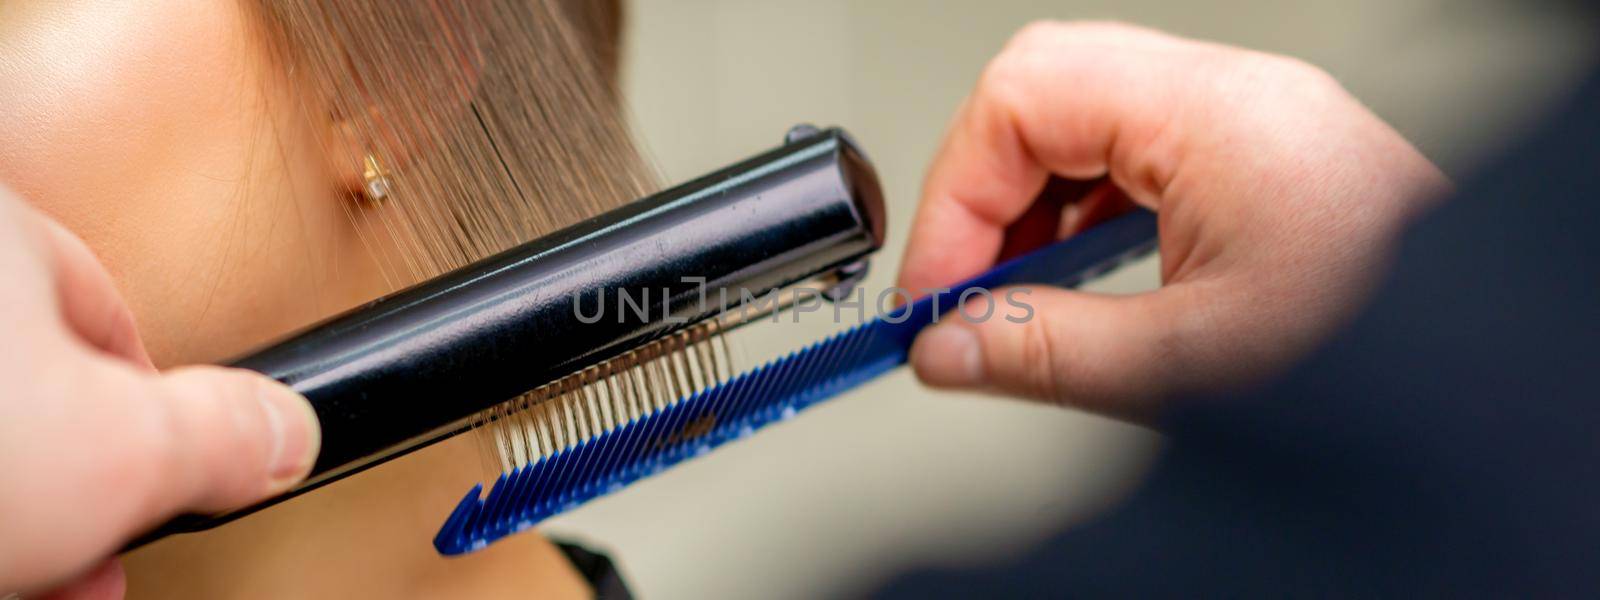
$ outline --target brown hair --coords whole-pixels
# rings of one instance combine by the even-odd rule
[[[649,192],[655,182],[629,138],[617,86],[622,28],[621,2],[586,0],[266,0],[266,19],[281,56],[311,95],[307,106],[329,106],[365,152],[351,152],[347,138],[326,140],[327,151],[358,165],[371,154],[390,171],[392,198],[377,206],[348,203],[359,229],[377,233],[369,242],[393,287],[416,282],[612,208]],[[712,328],[702,327],[668,338],[662,347],[642,348],[614,362],[546,386],[484,412],[477,421],[485,471],[490,476],[564,447],[594,432],[663,406],[690,386],[705,386],[731,371],[729,349]]]
[[[380,263],[392,285],[411,283],[477,259],[619,205],[650,190],[655,182],[631,141],[620,108],[616,84],[622,11],[617,0],[410,0],[265,0],[265,18],[295,80],[311,93],[306,106],[330,107],[356,145],[336,138],[323,144],[335,158],[358,166],[370,155],[389,172],[391,195],[379,206],[352,205],[351,218],[380,237],[368,245],[379,249]]]

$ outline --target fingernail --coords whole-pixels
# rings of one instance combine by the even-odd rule
[[[276,382],[264,382],[259,388],[257,396],[265,411],[274,441],[268,464],[269,475],[275,489],[285,489],[299,482],[311,469],[320,446],[320,429],[314,412],[306,400],[285,386]]]
[[[917,374],[925,382],[936,387],[976,387],[984,384],[984,372],[979,341],[974,331],[963,322],[948,321],[920,333],[913,346],[912,358]]]

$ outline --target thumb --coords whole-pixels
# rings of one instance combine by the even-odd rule
[[[1165,307],[1172,304],[1170,296],[1182,292],[1172,287],[1136,296],[1110,296],[1043,287],[1016,287],[994,291],[992,297],[979,295],[920,334],[912,348],[909,359],[920,380],[933,387],[985,391],[1070,405],[1119,417],[1137,419],[1150,416],[1154,400],[1167,390],[1163,349],[1169,346],[1174,323]]]
[[[316,416],[308,402],[286,386],[249,370],[214,367],[186,367],[162,374],[149,399],[153,409],[165,422],[166,442],[154,445],[159,453],[151,458],[158,475],[150,480],[161,488],[152,492],[158,511],[173,513],[186,510],[214,512],[238,507],[286,490],[303,479],[312,466],[320,446],[320,434]]]
[[[186,367],[158,375],[97,354],[74,364],[76,375],[33,405],[32,428],[9,431],[23,440],[6,440],[53,456],[47,468],[27,470],[44,463],[11,461],[7,475],[30,483],[27,499],[0,493],[0,538],[18,542],[16,549],[0,543],[0,588],[7,583],[43,587],[90,568],[93,559],[111,554],[124,541],[182,512],[216,512],[242,506],[288,489],[309,472],[321,441],[314,413],[306,401],[283,385],[250,371],[217,367]]]

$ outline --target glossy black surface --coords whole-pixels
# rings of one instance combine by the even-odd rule
[[[854,261],[882,245],[883,215],[881,192],[871,166],[840,131],[829,129],[382,299],[235,362],[291,385],[311,400],[323,425],[323,447],[313,475],[328,472],[401,445],[427,443],[417,438],[536,387],[623,352],[684,325],[664,317],[692,322],[717,313],[721,289],[737,300],[741,287],[756,295]],[[617,290],[626,290],[635,301],[648,293],[648,316],[617,309]],[[574,301],[580,298],[585,316],[595,316],[602,294],[607,304],[600,320],[586,324],[576,317]],[[702,305],[699,285],[683,277],[704,277],[709,301]]]
[[[477,412],[721,312],[721,289],[736,303],[745,289],[753,296],[836,270],[854,270],[883,243],[885,214],[880,186],[872,165],[843,131],[795,128],[783,146],[370,303],[234,362],[290,385],[311,400],[322,426],[322,450],[308,482],[288,493],[246,509],[219,516],[184,515],[129,543],[126,551],[170,534],[212,527],[416,449],[460,431],[452,427]],[[617,290],[626,290],[636,302],[649,289],[649,314],[617,309]],[[581,298],[584,317],[593,317],[602,292],[608,304],[602,318],[588,324],[575,313],[574,301]],[[705,283],[682,281],[684,277],[705,278]]]

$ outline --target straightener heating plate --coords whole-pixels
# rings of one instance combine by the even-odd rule
[[[980,276],[739,375],[501,475],[485,497],[482,485],[474,486],[448,518],[433,541],[440,554],[455,555],[478,550],[503,537],[529,529],[540,521],[751,433],[768,424],[791,417],[800,410],[855,387],[905,363],[913,338],[968,290],[1028,284],[1076,287],[1156,248],[1156,215],[1140,210],[1102,224],[1079,235],[1002,264]]]

